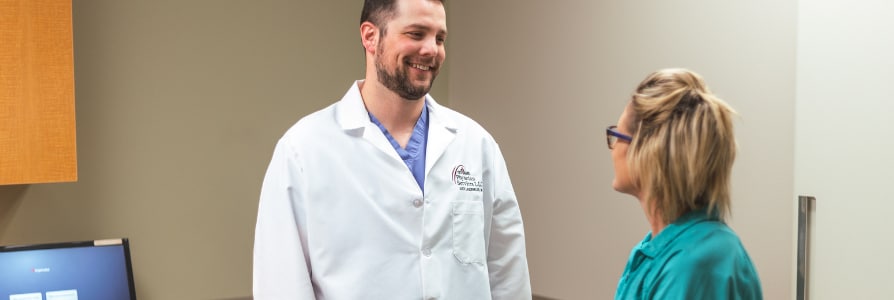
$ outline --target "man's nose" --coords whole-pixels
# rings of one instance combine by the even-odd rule
[[[437,56],[440,50],[440,46],[435,36],[430,38],[426,38],[423,42],[422,46],[420,50],[420,55],[427,56]]]

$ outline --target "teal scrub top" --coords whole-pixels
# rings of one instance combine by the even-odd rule
[[[754,266],[737,235],[725,224],[715,218],[710,218],[704,209],[685,214],[664,229],[653,239],[650,233],[633,249],[616,291],[615,299],[762,299],[762,292],[760,282]]]

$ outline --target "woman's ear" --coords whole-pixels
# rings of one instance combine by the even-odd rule
[[[376,46],[378,43],[379,32],[379,28],[374,24],[368,21],[361,23],[360,29],[361,41],[367,53],[374,54],[376,50]]]

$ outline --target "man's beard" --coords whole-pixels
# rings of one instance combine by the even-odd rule
[[[386,68],[381,62],[378,56],[375,64],[379,81],[390,90],[396,93],[403,98],[409,100],[417,100],[423,98],[430,90],[436,75],[433,75],[427,86],[415,86],[411,84],[409,77],[408,70],[409,66],[400,67],[396,68],[394,74],[389,73]]]

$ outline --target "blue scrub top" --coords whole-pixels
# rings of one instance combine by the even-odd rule
[[[738,236],[724,223],[714,218],[709,217],[704,209],[685,214],[663,229],[653,240],[650,232],[632,251],[626,267],[617,287],[615,299],[762,299],[761,285],[756,271]]]
[[[377,118],[368,112],[371,122],[378,126],[401,158],[407,166],[414,177],[420,189],[424,192],[425,169],[428,129],[428,105],[427,101],[423,107],[422,112],[416,123],[412,134],[405,148],[402,148],[396,140]]]

